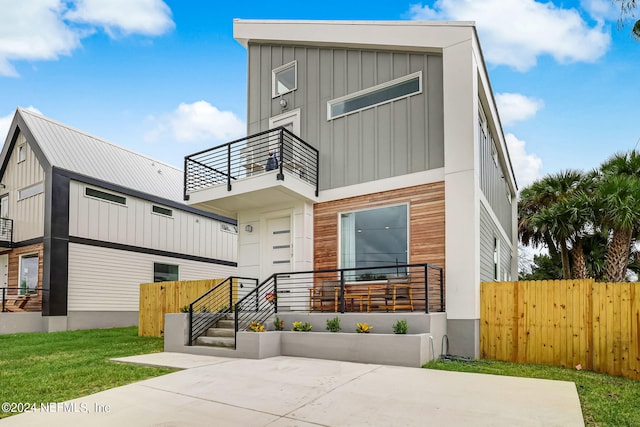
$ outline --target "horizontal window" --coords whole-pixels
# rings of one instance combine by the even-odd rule
[[[221,230],[227,232],[235,234],[239,233],[238,232],[237,226],[229,224],[223,223],[221,223],[220,226]]]
[[[34,196],[43,192],[44,190],[44,186],[42,182],[19,190],[18,191],[18,201]]]
[[[87,187],[86,186],[85,191],[86,196],[92,197],[112,202],[124,205],[126,205],[126,198],[122,196],[110,193]]]
[[[422,73],[418,72],[389,82],[366,89],[329,101],[327,105],[329,120],[395,100],[416,94],[421,93],[422,87],[421,77]]]
[[[154,263],[154,282],[179,281],[179,266],[175,265],[159,263]]]
[[[172,210],[170,209],[155,205],[153,205],[152,208],[152,212],[158,214],[171,217],[172,215]]]

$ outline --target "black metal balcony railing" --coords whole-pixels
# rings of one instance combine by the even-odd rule
[[[307,182],[315,188],[316,197],[318,193],[318,179],[319,161],[318,150],[313,147],[285,128],[279,127],[243,138],[209,149],[186,156],[184,162],[184,198],[188,201],[190,192],[222,184],[227,184],[227,190],[231,191],[233,181],[243,179],[273,170],[277,171],[276,180],[285,180],[285,173]],[[274,161],[268,161],[270,156],[274,156],[277,161],[277,168]]]
[[[0,218],[0,247],[12,247],[13,243],[13,220],[6,218]]]

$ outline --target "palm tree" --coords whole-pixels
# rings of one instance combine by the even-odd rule
[[[605,276],[608,281],[620,282],[625,280],[630,254],[630,248],[634,231],[640,224],[640,179],[634,176],[618,175],[608,176],[604,175],[598,189],[601,208],[602,225],[611,230],[611,234],[605,258]]]
[[[627,16],[635,17],[634,11],[638,5],[636,0],[613,0],[620,4],[620,12],[619,27],[624,26],[624,21]],[[638,40],[640,40],[640,20],[636,20],[632,28],[632,35]]]
[[[576,195],[581,189],[585,181],[585,175],[579,170],[566,170],[545,177],[535,182],[529,187],[522,190],[519,211],[518,229],[521,242],[536,247],[542,244],[546,244],[552,257],[560,252],[563,269],[563,277],[567,279],[571,278],[568,241],[578,236],[579,230],[584,226],[580,224],[572,224],[576,219],[576,213],[569,210],[569,204],[564,205],[565,211],[563,216],[559,216],[561,208],[559,204]]]

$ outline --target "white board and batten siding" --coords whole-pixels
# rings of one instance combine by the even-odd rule
[[[19,134],[13,151],[10,156],[2,182],[6,187],[0,191],[1,195],[8,194],[9,202],[8,217],[13,220],[13,242],[19,242],[44,236],[44,225],[45,197],[44,188],[45,172],[23,134]],[[30,191],[30,195],[19,200],[21,190],[38,188],[34,191]],[[22,159],[18,159],[20,146],[24,150]]]
[[[123,194],[118,194],[126,198],[125,205],[85,195],[86,184],[72,180],[70,184],[69,219],[69,232],[70,236],[189,255],[235,262],[237,261],[237,234],[222,230],[225,224],[219,221]],[[152,212],[154,205],[163,208],[171,209],[171,217]],[[118,193],[92,186],[87,187],[114,194]]]
[[[237,268],[222,265],[140,253],[74,243],[69,243],[68,307],[68,311],[139,311],[139,292],[140,284],[153,282],[154,263],[178,265],[179,280],[194,280],[206,278],[224,278],[234,274]]]

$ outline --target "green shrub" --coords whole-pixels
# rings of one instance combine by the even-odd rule
[[[326,324],[326,329],[331,332],[339,332],[341,329],[339,316],[338,318],[337,316],[332,319],[327,319]]]
[[[297,321],[292,323],[293,327],[293,331],[300,331],[304,332],[311,331],[312,327],[310,323]]]
[[[408,325],[406,321],[407,320],[397,320],[393,326],[393,330],[395,334],[407,334],[408,330]]]

